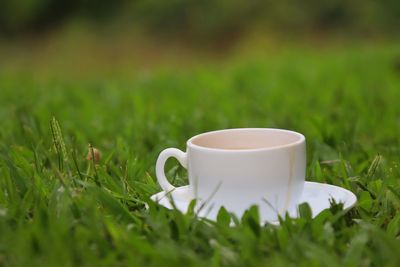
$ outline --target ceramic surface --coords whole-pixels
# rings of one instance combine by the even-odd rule
[[[333,200],[337,203],[343,203],[344,209],[348,210],[356,204],[357,200],[356,196],[348,190],[337,186],[327,184],[312,182],[305,182],[304,189],[298,203],[308,203],[312,211],[313,218],[322,211],[330,207],[330,200]],[[163,191],[151,196],[152,200],[169,209],[174,208],[170,201],[173,201],[177,209],[183,212],[186,212],[190,203],[193,199],[189,186],[182,186],[175,189],[169,193]],[[199,217],[203,217],[211,220],[215,220],[220,206],[206,204],[203,207],[201,202],[198,202],[194,210],[198,212]],[[267,222],[275,224],[278,222],[269,218],[275,217],[265,213],[271,212],[271,210],[267,208],[267,204],[265,203],[259,207],[260,217],[263,223]],[[298,211],[296,209],[289,212],[290,216],[294,218],[298,216]],[[242,214],[237,214],[233,211],[239,218]]]
[[[252,205],[258,205],[266,210],[266,220],[276,220],[278,216],[294,210],[302,194],[305,180],[306,156],[305,138],[302,134],[287,130],[263,128],[243,128],[239,129],[230,129],[205,133],[193,137],[187,141],[187,148],[186,152],[173,148],[168,148],[160,153],[156,166],[156,173],[158,181],[164,191],[174,191],[174,194],[180,194],[181,189],[177,189],[169,183],[164,174],[164,166],[167,159],[174,156],[188,171],[189,185],[185,190],[188,196],[210,204],[209,206],[223,206],[229,210],[240,215]]]

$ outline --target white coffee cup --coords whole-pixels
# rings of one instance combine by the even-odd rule
[[[201,202],[206,201],[208,205],[216,207],[224,206],[227,210],[234,213],[240,217],[246,209],[253,205],[259,205],[261,220],[276,220],[278,215],[284,216],[285,212],[291,210],[296,207],[302,193],[305,180],[306,160],[306,152],[305,137],[299,133],[287,130],[266,128],[239,128],[214,131],[196,135],[188,140],[186,153],[174,148],[169,148],[162,151],[159,156],[156,165],[156,173],[158,182],[165,192],[173,191],[175,187],[168,182],[164,172],[164,165],[168,158],[175,157],[188,171],[190,194]],[[215,214],[219,209],[214,209]]]

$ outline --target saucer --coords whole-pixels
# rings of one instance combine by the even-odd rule
[[[342,203],[344,211],[351,208],[356,204],[357,200],[356,196],[348,190],[340,187],[328,184],[313,182],[305,182],[303,193],[300,199],[299,203],[308,203],[311,209],[313,217],[317,216],[322,211],[330,207],[330,203],[333,199],[337,203]],[[151,199],[161,205],[169,209],[173,209],[172,200],[176,209],[177,209],[186,214],[189,205],[193,198],[189,191],[189,186],[181,186],[183,187],[178,187],[168,193],[163,191],[160,192],[151,196]],[[215,220],[218,213],[219,207],[205,207],[200,204],[195,206],[195,211],[197,211],[199,217],[211,220]],[[290,211],[289,212],[290,217],[295,218],[299,216],[298,210]],[[274,221],[262,220],[265,222],[275,224],[279,224],[279,221]],[[264,217],[262,213],[262,208],[259,209],[261,219]]]

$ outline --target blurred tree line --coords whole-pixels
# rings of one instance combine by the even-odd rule
[[[200,39],[210,39],[222,36],[234,36],[246,31],[256,28],[261,28],[290,31],[299,33],[313,31],[319,32],[330,31],[337,31],[351,34],[355,32],[365,34],[393,35],[398,33],[400,24],[400,0],[306,0],[302,1],[292,0],[237,0],[136,0],[132,1],[124,0],[116,0],[112,1],[98,0],[0,0],[0,34],[5,35],[22,35],[28,33],[44,31],[57,26],[67,21],[79,18],[91,21],[100,25],[114,20],[123,20],[127,26],[135,25],[151,32],[159,34],[178,35]]]

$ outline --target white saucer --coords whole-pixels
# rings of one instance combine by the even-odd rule
[[[314,217],[324,210],[330,207],[330,201],[334,200],[337,203],[342,203],[344,211],[351,208],[356,204],[357,200],[356,196],[348,190],[337,186],[327,184],[312,182],[305,182],[304,190],[299,203],[308,203],[312,211],[312,216]],[[163,191],[151,196],[151,199],[161,205],[169,209],[173,209],[172,200],[177,209],[186,214],[189,205],[192,200],[192,196],[189,192],[189,186],[176,187],[173,191],[167,193]],[[213,207],[205,208],[198,208],[198,216],[212,220],[216,220],[216,215],[219,208]],[[296,211],[288,212],[291,217],[295,218],[299,216],[297,209]],[[279,223],[276,221],[264,221],[270,223],[275,224]],[[210,212],[213,208],[214,212]],[[260,213],[263,211],[260,208]],[[265,216],[260,215],[261,218]]]

